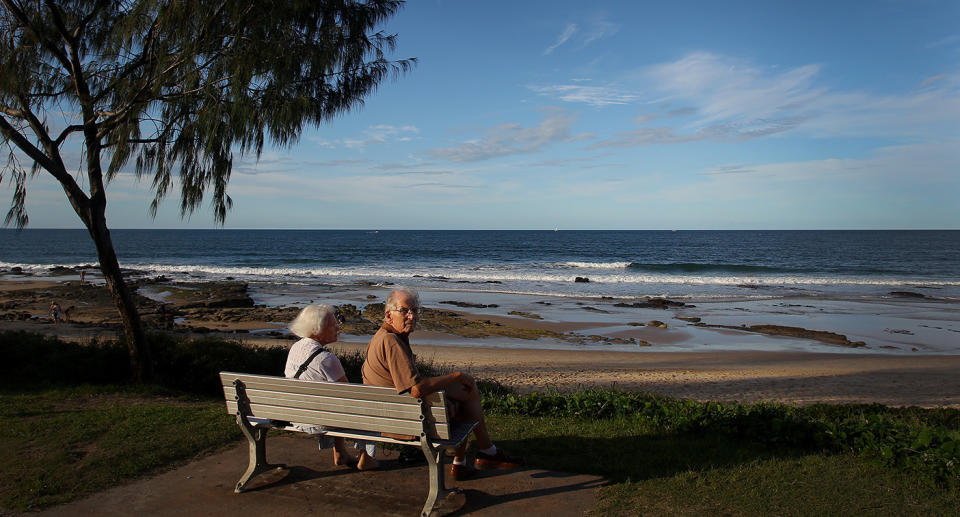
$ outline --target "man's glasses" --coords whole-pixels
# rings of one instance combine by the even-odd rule
[[[405,319],[409,315],[419,316],[422,312],[422,308],[408,308],[405,307],[397,309],[392,309],[396,312],[399,312]]]

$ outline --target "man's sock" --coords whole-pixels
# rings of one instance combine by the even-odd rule
[[[497,451],[497,447],[496,446],[492,444],[489,448],[480,450],[478,451],[486,455],[491,456],[492,456],[496,455]]]

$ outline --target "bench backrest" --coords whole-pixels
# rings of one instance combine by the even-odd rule
[[[418,400],[409,395],[397,395],[395,389],[349,383],[323,382],[229,372],[220,372],[228,412],[235,415],[238,410],[238,385],[249,401],[250,416],[293,422],[310,426],[323,426],[419,436],[425,429],[430,439],[450,439],[449,418],[444,401],[444,392],[438,392]]]

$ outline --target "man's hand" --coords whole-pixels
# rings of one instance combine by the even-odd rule
[[[461,372],[457,372],[458,380],[465,388],[468,392],[472,390],[476,389],[476,383],[474,379],[469,375]]]
[[[419,398],[444,389],[453,384],[458,383],[463,386],[464,393],[476,393],[476,382],[473,377],[467,374],[458,371],[450,374],[438,377],[425,378],[415,385],[410,390],[410,394],[416,398]]]

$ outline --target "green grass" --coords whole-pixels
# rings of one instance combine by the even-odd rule
[[[236,440],[241,435],[232,417],[225,412],[222,403],[171,396],[164,390],[110,386],[79,386],[20,393],[0,392],[0,418],[4,423],[4,432],[0,434],[0,508],[17,511],[33,510],[60,503],[109,487],[177,462],[191,459]]]
[[[934,489],[907,476],[865,461],[862,457],[846,455],[809,455],[796,458],[779,458],[759,459],[734,466],[698,471],[690,470],[667,477],[623,482],[603,489],[594,515],[614,516],[633,515],[770,515],[793,516],[828,515],[917,516],[956,516],[960,502],[948,492]]]
[[[955,490],[933,486],[920,475],[884,467],[859,454],[811,452],[716,434],[665,433],[647,418],[616,417],[609,419],[505,415],[491,415],[487,421],[498,443],[512,452],[522,453],[532,467],[604,476],[610,483],[601,490],[593,515],[799,515],[957,515],[960,508],[960,494]]]
[[[531,467],[599,475],[608,480],[594,513],[605,515],[960,515],[960,411],[950,409],[892,408],[876,405],[820,405],[801,408],[774,404],[748,405],[692,402],[643,393],[608,390],[518,395],[495,382],[479,382],[492,434],[499,445],[524,456]],[[0,413],[6,429],[0,435],[0,512],[33,510],[68,501],[211,452],[241,437],[233,418],[225,412],[216,372],[223,370],[275,374],[282,371],[285,350],[253,349],[238,343],[215,339],[187,340],[152,334],[158,386],[126,385],[126,353],[121,343],[103,342],[78,345],[26,333],[0,333]],[[341,357],[349,379],[358,383],[362,353]],[[430,363],[420,365],[425,376],[445,373]]]

